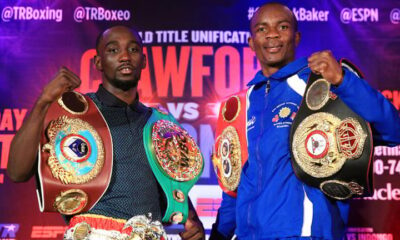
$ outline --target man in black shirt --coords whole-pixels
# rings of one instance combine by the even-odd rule
[[[88,213],[95,215],[96,219],[127,220],[131,217],[151,213],[153,220],[161,220],[162,214],[162,194],[146,157],[143,141],[143,128],[151,114],[151,109],[139,102],[137,87],[142,71],[146,65],[146,57],[143,53],[142,41],[138,33],[124,26],[115,26],[104,31],[97,40],[95,62],[96,67],[102,74],[102,83],[97,92],[89,95],[101,112],[110,128],[113,141],[113,153],[114,157],[112,175],[107,191]],[[11,144],[8,167],[8,174],[13,181],[19,182],[26,181],[34,175],[37,158],[37,150],[46,114],[51,104],[59,99],[62,94],[78,87],[81,82],[78,76],[63,66],[52,81],[46,85],[42,93],[36,102],[29,116],[15,136]],[[194,210],[190,209],[188,218],[185,224],[185,232],[181,233],[182,239],[204,239],[204,229]]]

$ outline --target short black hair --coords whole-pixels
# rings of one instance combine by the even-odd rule
[[[100,33],[99,34],[96,39],[96,53],[99,54],[99,45],[103,37],[103,35],[106,30],[108,30],[108,28],[104,30]]]
[[[253,18],[260,9],[265,6],[270,5],[279,5],[285,7],[289,9],[291,13],[294,25],[294,31],[297,32],[298,30],[298,21],[295,15],[291,9],[286,5],[282,3],[278,2],[269,2],[260,6],[254,13],[250,20],[250,32],[252,35],[252,22]]]
[[[137,29],[132,27],[130,27],[123,25],[116,25],[105,29],[101,32],[99,34],[96,39],[96,53],[99,54],[99,46],[101,41],[102,41],[104,33],[108,30],[114,27],[125,27],[129,29],[136,35],[137,35],[139,42],[140,40],[140,45],[144,44],[143,43],[142,39],[138,33]]]

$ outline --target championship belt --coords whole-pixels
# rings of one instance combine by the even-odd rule
[[[139,240],[167,240],[167,236],[161,222],[152,220],[151,214],[134,216],[128,220],[122,219],[118,219],[101,215],[93,214],[80,214],[75,216],[70,220],[68,228],[64,235],[64,240],[92,239]]]
[[[292,165],[295,173],[299,179],[307,184],[318,188],[329,197],[339,200],[371,194],[373,181],[372,165],[373,147],[372,134],[369,124],[353,111],[336,95],[330,91],[331,84],[319,75],[312,73],[309,77],[304,96],[298,112],[292,124],[290,138]],[[341,64],[360,76],[362,75],[348,60],[341,60]]]
[[[49,108],[44,123],[38,155],[38,194],[40,211],[52,212],[57,211],[66,216],[88,211],[101,197],[107,189],[111,177],[112,165],[112,145],[111,136],[107,125],[103,117],[92,100],[88,97],[76,92],[66,92],[55,102]]]
[[[220,186],[224,192],[233,197],[237,197],[237,188],[239,184],[242,168],[248,158],[246,134],[246,96],[247,90],[233,96],[222,103],[217,123],[216,134],[216,138],[214,148],[214,153],[212,159],[215,172]]]
[[[153,109],[152,115],[147,122],[144,128],[143,137],[146,154],[153,172],[157,180],[161,186],[167,199],[167,208],[162,219],[163,222],[182,223],[186,222],[188,215],[188,193],[200,176],[202,172],[204,164],[203,158],[199,148],[192,137],[177,123],[175,119],[166,112],[160,109]]]

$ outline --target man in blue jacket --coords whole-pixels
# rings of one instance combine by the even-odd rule
[[[316,52],[308,58],[295,59],[295,50],[300,40],[300,34],[297,30],[297,22],[294,15],[287,6],[277,3],[269,3],[260,7],[251,20],[251,36],[248,43],[261,64],[261,69],[248,85],[247,98],[247,129],[248,159],[242,170],[236,199],[223,192],[223,199],[210,239],[230,239],[235,234],[239,240],[249,239],[342,239],[347,222],[349,206],[348,202],[329,199],[319,189],[308,186],[295,177],[291,163],[289,135],[293,118],[280,115],[282,109],[296,113],[302,100],[308,76],[312,72],[320,74],[331,83],[331,91],[341,98],[351,109],[371,124],[375,143],[383,143],[394,146],[400,143],[400,121],[397,110],[378,92],[348,69],[340,65],[330,51]]]

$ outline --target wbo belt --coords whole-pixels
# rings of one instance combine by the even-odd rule
[[[146,154],[154,175],[161,186],[167,199],[167,208],[162,219],[163,222],[182,223],[186,222],[188,215],[188,193],[200,176],[203,170],[204,164],[204,160],[199,148],[192,137],[178,124],[174,118],[161,108],[157,109],[152,108],[152,113],[143,130],[143,138]]]
[[[216,134],[216,138],[214,146],[214,152],[212,158],[214,169],[220,186],[224,192],[233,197],[237,197],[237,188],[239,184],[242,168],[248,158],[247,142],[246,137],[246,99],[247,89],[238,94],[230,97],[224,102],[221,105],[219,116],[217,121]]]
[[[342,200],[372,193],[372,168],[373,145],[371,129],[368,123],[348,107],[340,98],[330,91],[330,83],[319,75],[311,73],[309,77],[301,105],[291,127],[290,140],[292,166],[297,177],[307,184],[319,188],[325,195],[338,200]],[[348,61],[342,58],[340,64],[361,76],[360,71]]]
[[[72,215],[90,210],[101,197],[107,189],[111,177],[112,163],[112,144],[110,132],[104,119],[94,102],[88,97],[76,92],[66,92],[55,102],[50,106],[44,121],[38,154],[38,186],[37,190],[40,210],[53,212],[57,211],[65,215]]]

